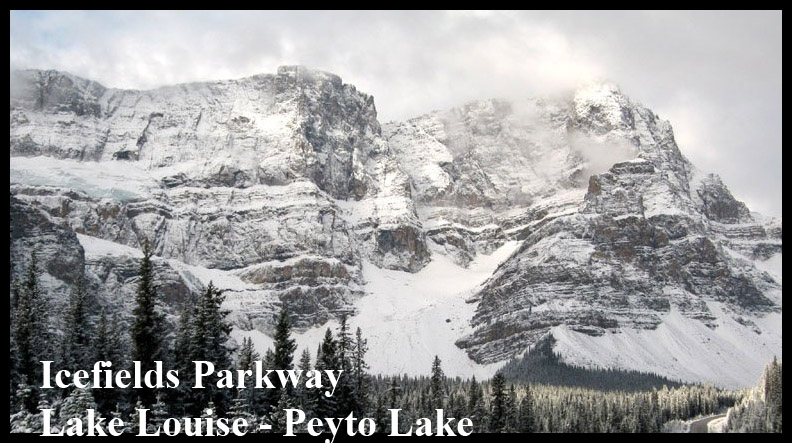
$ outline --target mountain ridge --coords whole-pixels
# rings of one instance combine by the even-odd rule
[[[213,278],[225,279],[235,324],[242,331],[268,331],[280,304],[288,306],[305,335],[342,314],[369,315],[359,311],[375,279],[366,268],[418,273],[445,255],[462,270],[514,241],[522,244],[477,287],[459,287],[457,297],[477,305],[469,318],[451,313],[456,344],[484,369],[518,355],[550,332],[558,333],[570,359],[585,363],[593,357],[571,345],[578,341],[611,339],[626,331],[657,331],[673,311],[704,325],[716,336],[735,321],[753,334],[765,333],[771,348],[780,347],[780,332],[760,320],[781,312],[780,278],[763,271],[781,258],[781,220],[755,219],[716,176],[699,173],[677,148],[671,125],[609,83],[589,85],[569,95],[513,101],[499,99],[481,100],[399,122],[379,123],[373,98],[331,74],[299,67],[281,67],[277,72],[218,82],[198,82],[143,91],[119,91],[79,77],[47,71],[22,71],[11,94],[11,189],[17,211],[39,210],[52,225],[75,232],[88,247],[83,258],[92,289],[109,303],[130,290],[130,259],[93,253],[89,236],[135,248],[148,238],[161,260],[172,307]],[[24,265],[21,245],[51,242],[12,220],[18,248],[11,253]],[[67,293],[67,281],[53,277],[51,286],[57,299]],[[593,364],[619,367],[625,363],[610,359]],[[716,375],[733,384],[739,373]],[[384,325],[377,341],[391,335]]]

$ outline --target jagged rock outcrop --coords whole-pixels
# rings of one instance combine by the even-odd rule
[[[531,228],[519,250],[496,271],[474,299],[479,303],[473,321],[476,331],[457,342],[477,361],[494,362],[520,353],[554,327],[563,325],[575,331],[597,336],[620,328],[655,329],[662,321],[662,316],[673,309],[717,328],[708,301],[724,302],[734,317],[780,310],[777,299],[767,295],[770,290],[779,288],[781,284],[746,261],[767,259],[767,251],[781,251],[780,239],[768,234],[762,223],[754,220],[742,203],[735,200],[716,175],[701,176],[679,152],[670,126],[643,107],[624,97],[616,88],[607,86],[578,92],[570,102],[567,124],[575,137],[586,137],[612,145],[629,144],[636,154],[632,160],[615,163],[607,172],[591,175],[585,197],[568,212]],[[746,255],[736,258],[735,251]]]
[[[23,275],[30,265],[31,256],[35,253],[37,264],[37,271],[44,276],[43,283],[48,290],[47,295],[50,300],[56,302],[68,296],[72,286],[79,282],[85,263],[84,251],[73,231],[53,223],[38,206],[16,198],[13,193],[10,197],[10,256],[11,274],[19,276]]]

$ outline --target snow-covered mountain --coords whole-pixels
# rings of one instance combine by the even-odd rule
[[[651,370],[673,377],[732,386],[752,384],[772,355],[781,355],[781,221],[754,214],[734,198],[718,177],[697,171],[677,148],[670,124],[608,84],[593,84],[568,94],[518,101],[486,100],[380,127],[372,99],[336,76],[299,67],[281,67],[277,74],[140,91],[110,89],[91,81],[55,71],[22,71],[11,73],[11,173],[12,271],[21,271],[32,248],[41,251],[45,282],[57,306],[81,273],[105,304],[130,307],[140,246],[146,238],[154,247],[163,294],[173,313],[187,296],[212,280],[226,292],[237,337],[252,336],[265,347],[274,313],[284,304],[295,314],[302,345],[314,347],[328,323],[349,312],[371,341],[373,370],[394,373],[424,373],[437,353],[451,375],[491,374],[505,359],[520,354],[548,332],[557,338],[556,350],[572,363]]]

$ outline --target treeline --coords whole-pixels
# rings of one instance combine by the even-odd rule
[[[782,363],[775,360],[766,366],[758,386],[750,391],[739,404],[728,410],[725,428],[724,432],[743,432],[760,433],[765,432],[782,433]]]
[[[559,386],[506,379],[514,374],[510,368],[486,382],[445,377],[439,357],[427,366],[427,377],[371,376],[365,358],[369,346],[359,327],[353,334],[345,317],[335,331],[328,329],[314,354],[305,350],[298,358],[287,311],[280,312],[275,330],[273,347],[260,356],[249,338],[237,350],[228,347],[231,327],[221,306],[225,297],[211,283],[198,297],[187,301],[176,325],[171,325],[161,312],[148,245],[144,246],[131,324],[125,326],[117,313],[93,315],[89,298],[81,284],[77,284],[62,315],[63,331],[58,335],[51,329],[33,258],[23,281],[12,287],[11,340],[11,432],[41,432],[42,426],[41,408],[53,408],[58,412],[54,421],[64,425],[69,418],[84,418],[89,407],[105,417],[121,417],[127,425],[127,432],[137,433],[137,408],[148,408],[151,425],[162,424],[166,418],[203,416],[210,409],[214,416],[245,417],[255,433],[259,424],[269,424],[275,433],[285,431],[285,408],[297,407],[309,417],[345,417],[350,413],[375,419],[381,432],[390,432],[390,409],[402,409],[400,424],[406,425],[421,417],[435,417],[437,408],[446,410],[446,417],[471,418],[476,432],[657,432],[665,421],[713,413],[736,403],[741,394],[705,386],[680,386],[674,383],[641,391],[626,389],[608,392],[579,387]],[[293,388],[228,390],[207,385],[207,389],[192,389],[186,382],[175,389],[95,389],[39,390],[42,375],[40,360],[57,360],[57,367],[72,370],[90,368],[96,360],[110,360],[116,370],[130,367],[130,361],[140,361],[143,371],[154,368],[154,361],[163,361],[168,368],[178,369],[182,379],[192,379],[193,360],[211,360],[217,369],[251,369],[260,359],[266,369],[343,369],[343,374],[332,398],[321,395],[318,389]]]
[[[735,403],[740,397],[739,393],[717,389],[711,386],[685,385],[674,388],[663,387],[641,392],[612,391],[608,392],[583,388],[524,383],[509,383],[501,372],[490,381],[480,382],[476,380],[445,379],[439,391],[432,384],[432,378],[392,377],[376,376],[373,380],[377,417],[386,417],[388,409],[395,405],[406,410],[405,417],[432,417],[435,405],[442,404],[450,417],[471,417],[476,432],[659,432],[663,423],[675,419],[686,419],[718,412]],[[438,400],[437,392],[442,392],[442,402]]]
[[[671,388],[682,386],[682,382],[671,380],[653,373],[606,368],[584,368],[570,365],[562,361],[559,355],[553,351],[555,340],[552,335],[548,335],[522,356],[511,360],[500,370],[508,380],[562,386],[590,388],[595,390],[645,391],[664,386]]]

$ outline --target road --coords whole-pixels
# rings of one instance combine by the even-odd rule
[[[718,415],[710,416],[691,422],[690,427],[690,433],[708,433],[708,424],[712,421],[717,419],[724,418],[727,414],[720,414]]]

